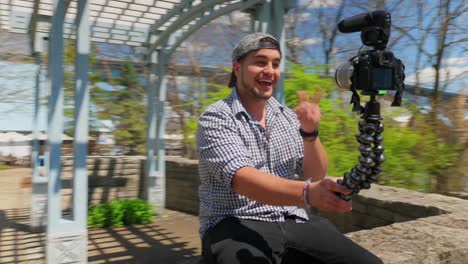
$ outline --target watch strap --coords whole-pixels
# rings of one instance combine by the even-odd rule
[[[319,133],[318,129],[317,127],[314,131],[310,132],[307,132],[303,131],[300,127],[299,132],[301,136],[304,140],[312,140],[318,137]]]

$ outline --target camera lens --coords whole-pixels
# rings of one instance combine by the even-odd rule
[[[353,65],[348,62],[343,64],[339,65],[335,73],[335,80],[337,85],[341,88],[345,89],[349,89],[351,85],[351,81],[350,78],[352,74],[354,69]]]

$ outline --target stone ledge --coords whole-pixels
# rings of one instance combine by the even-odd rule
[[[370,190],[365,190],[353,198],[353,213],[347,214],[323,215],[336,224],[338,228],[344,232],[352,232],[346,235],[377,255],[386,263],[395,264],[437,263],[466,264],[468,259],[468,200],[435,194],[420,193],[403,189],[381,186],[374,184]],[[197,161],[174,157],[166,157],[167,173],[167,179],[166,183],[170,183],[166,195],[168,208],[193,214],[198,214],[198,199],[197,192],[198,180]],[[143,165],[141,161],[142,157],[127,159],[120,157],[111,157],[118,159],[118,163],[135,163]],[[134,175],[133,180],[127,183],[133,183],[139,180],[141,175]],[[126,193],[137,195],[136,190],[130,189]],[[122,192],[124,187],[119,187],[118,191]],[[99,162],[100,166],[107,162]],[[364,228],[373,228],[373,229],[360,230]]]
[[[447,263],[454,264],[458,263],[463,264],[468,262],[468,201],[461,199],[435,194],[429,194],[410,191],[403,189],[373,185],[371,189],[361,192],[358,199],[378,200],[393,208],[397,205],[404,206],[415,206],[428,209],[434,216],[419,218],[405,222],[393,224],[368,230],[364,230],[348,233],[347,236],[380,257],[386,264]]]

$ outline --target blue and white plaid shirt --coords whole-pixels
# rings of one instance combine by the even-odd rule
[[[273,206],[260,203],[238,193],[233,190],[231,183],[236,171],[243,167],[248,166],[270,174],[289,179],[294,179],[296,174],[302,177],[303,143],[298,131],[300,125],[295,113],[290,109],[281,105],[277,100],[272,97],[267,101],[266,128],[262,127],[259,122],[249,115],[239,99],[236,89],[234,87],[231,95],[226,99],[212,104],[201,116],[198,123],[197,140],[197,148],[199,156],[199,165],[200,183],[199,191],[200,205],[200,233],[203,237],[205,232],[226,217],[233,216],[240,218],[274,222],[284,222],[284,215],[295,215],[298,222],[309,219],[304,209],[293,206]]]

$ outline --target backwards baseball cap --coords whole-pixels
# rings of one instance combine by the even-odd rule
[[[281,56],[281,51],[279,43],[274,37],[269,34],[260,32],[256,32],[243,37],[235,47],[232,53],[232,62],[239,61],[243,58],[249,53],[261,49],[274,49],[279,51]],[[233,70],[229,83],[228,87],[235,87],[237,80]]]

